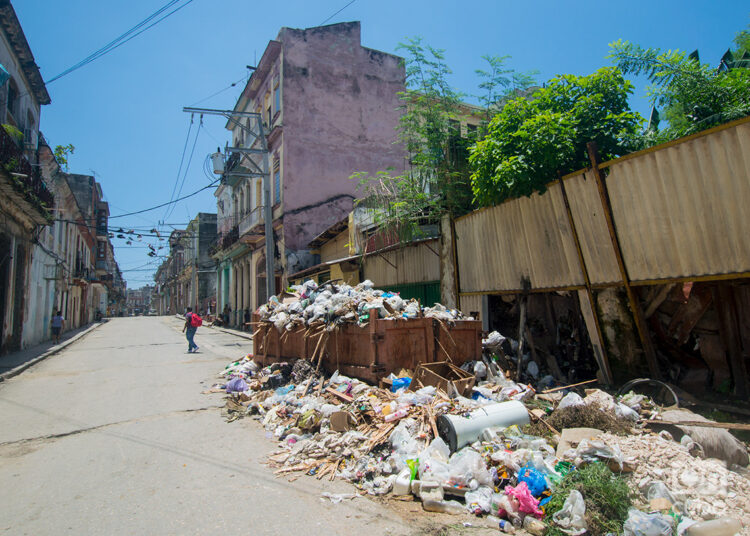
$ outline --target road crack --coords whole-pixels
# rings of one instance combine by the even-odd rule
[[[53,440],[108,428],[120,425],[156,419],[174,415],[194,413],[202,412],[212,410],[221,409],[224,405],[212,405],[206,407],[178,410],[160,414],[148,415],[125,420],[72,430],[55,434],[51,434],[29,438],[25,438],[6,442],[0,442],[0,448],[34,442],[42,441]]]

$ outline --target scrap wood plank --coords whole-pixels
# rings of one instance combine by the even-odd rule
[[[349,403],[353,402],[353,397],[342,392],[336,390],[335,388],[331,387],[327,387],[325,391],[337,397],[343,401]]]
[[[429,423],[433,433],[433,438],[438,438],[439,436],[435,418],[431,408],[429,405],[426,409],[426,413],[429,421]]]
[[[660,424],[664,425],[687,426],[718,428],[722,428],[734,430],[741,430],[750,431],[750,424],[736,423],[723,423],[715,422],[693,421],[683,421],[675,422],[660,420],[648,420],[645,424]]]
[[[540,393],[542,394],[546,394],[570,388],[588,384],[593,383],[598,381],[597,379],[589,380],[572,384],[545,390]]]
[[[368,441],[367,445],[367,453],[371,450],[376,446],[383,442],[390,433],[395,427],[397,423],[389,423],[384,426],[380,428],[378,432]]]

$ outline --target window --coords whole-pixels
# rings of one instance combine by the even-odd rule
[[[278,113],[281,109],[281,96],[279,79],[278,74],[275,79],[274,90],[274,100],[275,112]]]
[[[19,94],[18,88],[16,82],[11,78],[8,84],[7,99],[6,103],[8,111],[15,115],[15,109]]]
[[[276,158],[275,156],[273,168],[274,170],[273,174],[274,182],[274,200],[275,204],[280,204],[281,200],[281,185],[280,166],[280,162],[277,156]]]

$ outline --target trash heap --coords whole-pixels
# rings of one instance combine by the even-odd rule
[[[347,284],[329,282],[319,286],[313,281],[307,281],[301,285],[291,287],[293,293],[283,293],[279,296],[274,296],[258,309],[261,321],[273,323],[279,331],[285,330],[290,331],[299,327],[309,327],[317,323],[324,323],[330,331],[336,326],[345,323],[365,324],[372,318],[381,318],[388,319],[425,317],[448,321],[465,318],[460,311],[436,304],[432,307],[421,307],[417,300],[404,300],[396,293],[375,289],[371,281],[367,280],[353,287]]]
[[[342,478],[354,483],[360,493],[421,501],[425,511],[477,516],[467,523],[498,527],[508,533],[522,526],[528,533],[557,535],[604,534],[611,531],[640,536],[702,533],[701,521],[750,520],[750,481],[718,460],[700,458],[701,452],[689,439],[674,441],[664,432],[659,435],[639,428],[639,421],[659,415],[659,407],[633,392],[618,400],[595,388],[584,397],[574,393],[537,394],[531,386],[495,376],[485,378],[468,392],[451,395],[434,385],[412,389],[409,371],[387,379],[391,388],[378,387],[335,373],[329,379],[317,375],[313,366],[306,360],[260,367],[250,354],[226,367],[216,388],[229,395],[225,412],[228,420],[253,415],[279,446],[267,459],[276,474],[295,479],[304,474],[320,479]],[[572,427],[571,418],[597,425],[603,429]],[[478,420],[485,419],[477,430],[467,431]],[[750,526],[738,529],[739,534],[750,534]],[[523,402],[524,414],[517,412]]]
[[[528,534],[552,536],[621,533],[633,536],[728,534],[739,533],[750,536],[750,527],[736,524],[750,518],[750,481],[718,460],[703,458],[712,453],[710,444],[686,434],[676,442],[665,432],[651,433],[647,425],[670,414],[645,396],[631,392],[618,398],[598,389],[585,389],[585,396],[563,387],[543,391],[553,381],[551,376],[538,379],[535,385],[512,381],[501,365],[519,370],[517,361],[490,358],[508,341],[495,331],[482,342],[487,351],[480,361],[466,362],[459,369],[448,362],[439,373],[426,364],[388,376],[377,386],[335,372],[329,376],[305,358],[264,366],[249,355],[228,365],[220,374],[221,382],[208,391],[226,393],[225,418],[230,421],[246,417],[257,419],[279,446],[266,460],[276,474],[293,480],[305,475],[321,479],[346,478],[360,493],[420,501],[425,511],[472,516],[465,524],[496,527],[507,533],[522,527]],[[372,318],[387,319],[429,317],[448,322],[464,316],[439,304],[425,309],[416,301],[374,288],[370,281],[356,285],[308,282],[272,299],[258,310],[262,322],[272,322],[279,331],[315,325],[330,329],[343,323],[365,324]],[[742,453],[731,455],[747,464],[747,452],[741,444]],[[527,368],[523,378],[536,379],[539,372]],[[353,497],[329,496],[334,502]],[[722,525],[722,533],[710,523]]]

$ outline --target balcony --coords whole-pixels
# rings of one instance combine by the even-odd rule
[[[37,224],[48,224],[54,203],[54,196],[47,188],[41,177],[40,167],[31,165],[24,155],[23,150],[16,141],[4,128],[0,128],[0,164],[5,172],[0,183],[0,195],[6,195],[18,204],[31,218]]]
[[[253,210],[247,214],[240,220],[239,227],[239,237],[251,235],[263,235],[263,229],[257,229],[255,228],[264,224],[264,206],[258,206]]]
[[[96,276],[93,270],[86,268],[78,267],[73,273],[73,279],[82,282],[91,282],[97,280]]]

